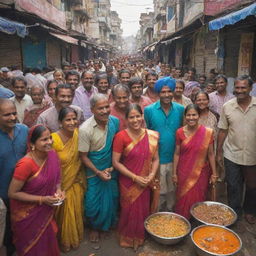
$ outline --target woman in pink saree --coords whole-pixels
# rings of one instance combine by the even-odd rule
[[[158,149],[158,133],[153,131],[142,128],[143,118],[142,111],[139,105],[135,104],[131,104],[127,110],[126,117],[128,128],[119,132],[115,137],[113,147],[113,166],[120,172],[119,181],[121,210],[118,230],[120,237],[120,245],[123,247],[132,247],[136,250],[144,241],[144,220],[152,213],[156,212],[158,206],[159,192],[159,182],[156,178],[156,175],[159,164]]]
[[[56,237],[57,227],[53,219],[54,213],[54,204],[64,199],[64,195],[60,188],[60,167],[59,160],[56,153],[51,147],[52,141],[50,131],[42,125],[31,127],[29,134],[28,141],[28,154],[17,163],[9,189],[9,196],[11,199],[11,218],[15,249],[18,256],[58,256],[60,255]]]
[[[218,178],[216,170],[213,143],[213,130],[198,124],[199,118],[199,109],[197,105],[191,104],[185,108],[185,115],[186,125],[176,131],[176,147],[174,156],[173,173],[173,181],[177,186],[175,212],[189,219],[190,217],[190,209],[193,204],[197,202],[204,201],[206,198],[209,182],[214,184]]]

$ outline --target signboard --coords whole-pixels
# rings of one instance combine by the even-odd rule
[[[205,9],[204,11],[205,15],[214,16],[219,13],[223,12],[224,11],[230,7],[234,5],[243,2],[240,0],[205,0]]]
[[[254,33],[243,33],[241,36],[240,48],[239,52],[238,71],[238,76],[246,74],[247,75],[249,75],[251,69],[252,59],[253,47],[254,37]]]
[[[38,16],[44,20],[49,22],[65,30],[66,30],[66,25],[65,12],[58,9],[47,1],[46,0],[42,1],[43,0],[15,0],[15,8],[22,11],[37,15]]]

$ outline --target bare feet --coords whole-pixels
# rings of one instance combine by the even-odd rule
[[[99,242],[99,232],[96,230],[91,230],[89,234],[89,238],[90,242],[97,243],[95,242]]]

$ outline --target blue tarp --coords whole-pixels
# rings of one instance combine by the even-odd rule
[[[238,11],[231,13],[227,15],[211,21],[209,23],[209,30],[217,30],[222,28],[227,25],[231,25],[236,23],[242,20],[251,15],[256,15],[256,3],[254,3]]]
[[[0,17],[0,31],[1,31],[8,34],[13,34],[17,33],[17,35],[23,38],[28,34],[28,32],[26,26],[24,24],[12,21],[2,17]]]

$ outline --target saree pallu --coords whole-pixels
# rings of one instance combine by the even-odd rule
[[[124,247],[130,247],[137,248],[138,246],[143,244],[145,235],[144,224],[145,219],[152,213],[156,211],[158,206],[157,196],[159,198],[160,187],[153,186],[151,190],[150,186],[143,188],[129,178],[121,174],[119,179],[121,211],[118,229],[120,237],[120,245]],[[150,130],[145,130],[145,133],[137,140],[130,143],[124,150],[122,156],[122,163],[132,172],[136,175],[147,177],[150,173],[153,158],[156,152],[158,143],[158,133]],[[155,194],[156,198],[151,198]]]
[[[53,220],[54,212],[54,208],[45,204],[40,205],[35,203],[29,203],[16,200],[11,200],[11,216],[14,244],[16,248],[17,255],[20,256],[60,256],[56,236],[57,227]],[[60,180],[60,171],[59,160],[55,151],[50,151],[46,161],[39,169],[37,173],[30,177],[25,183],[21,191],[32,195],[45,196],[54,195]]]
[[[176,199],[175,212],[182,215],[188,219],[190,218],[190,209],[193,204],[197,202],[204,201],[207,195],[207,193],[211,171],[207,158],[209,146],[213,141],[213,130],[209,128],[203,126],[199,126],[199,127],[194,135],[186,138],[181,142],[180,147],[180,152],[179,161],[177,166],[178,186],[177,185]],[[183,133],[183,128],[180,128],[176,133]]]
[[[80,243],[84,237],[83,218],[83,200],[85,188],[85,178],[82,172],[81,167],[81,161],[79,157],[78,146],[78,128],[74,132],[73,137],[64,144],[63,143],[60,137],[57,133],[52,133],[53,143],[53,147],[56,151],[60,159],[61,165],[61,178],[62,176],[61,187],[63,191],[65,191],[66,198],[63,204],[57,208],[55,216],[59,229],[58,235],[62,249],[66,252],[72,248],[78,248]]]
[[[93,171],[88,168],[86,169],[87,181],[87,191],[85,195],[85,216],[88,218],[89,224],[92,228],[101,230],[106,231],[112,226],[116,223],[117,215],[119,193],[118,190],[117,178],[117,173],[115,170],[111,172],[111,179],[108,181],[104,181],[99,178]],[[105,147],[101,150],[96,152],[89,152],[88,157],[98,170],[101,171],[112,166],[112,144],[114,136],[118,131],[119,124],[119,120],[111,115],[108,122],[108,129]]]

